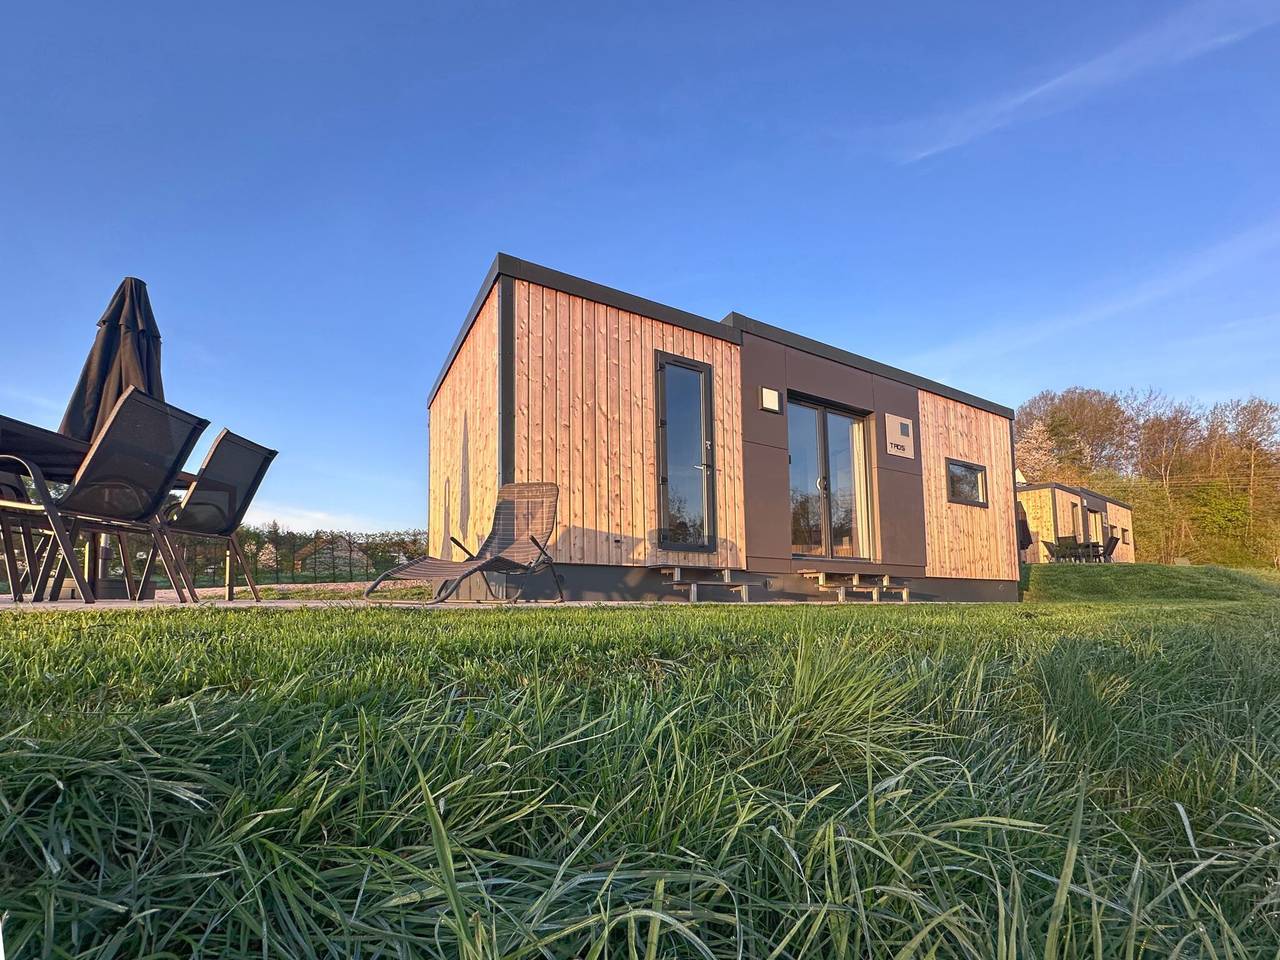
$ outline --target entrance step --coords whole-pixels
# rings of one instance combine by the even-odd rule
[[[655,566],[651,568],[669,578],[671,585],[678,590],[688,590],[688,602],[697,602],[699,598],[699,587],[725,589],[737,593],[740,601],[747,602],[751,599],[751,587],[762,589],[767,586],[767,579],[761,576],[729,568],[701,567],[668,564]]]
[[[879,603],[885,596],[896,594],[901,603],[908,604],[910,599],[910,578],[894,578],[887,574],[847,573],[810,569],[797,571],[803,576],[815,582],[821,592],[835,593],[837,602],[847,602],[851,594],[869,596],[872,603]]]

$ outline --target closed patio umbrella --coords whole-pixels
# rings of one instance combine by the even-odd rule
[[[92,441],[105,424],[116,402],[131,385],[159,400],[164,399],[161,375],[161,337],[151,308],[145,282],[128,276],[120,284],[98,324],[98,332],[59,429],[60,434],[88,442]]]

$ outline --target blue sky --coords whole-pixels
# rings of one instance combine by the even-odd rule
[[[426,523],[426,394],[493,254],[499,249],[717,319],[734,309],[1012,405],[1048,386],[1154,387],[1207,401],[1253,392],[1280,399],[1280,2],[1027,4],[535,4],[25,4],[8,9],[0,81],[0,279],[7,296],[0,412],[56,427],[110,293],[125,274],[146,279],[162,332],[168,399],[248,436],[281,449],[255,511],[295,526],[399,527]]]

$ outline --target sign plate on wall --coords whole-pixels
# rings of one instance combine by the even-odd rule
[[[887,413],[884,415],[886,451],[889,454],[914,460],[915,456],[913,425],[911,420]]]

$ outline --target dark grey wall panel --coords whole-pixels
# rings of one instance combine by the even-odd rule
[[[878,492],[878,520],[882,559],[884,563],[917,565],[923,568],[926,563],[926,542],[923,493],[920,475],[891,470],[881,469],[877,472]]]
[[[787,390],[786,360],[787,348],[777,343],[745,333],[741,349],[741,371],[743,422],[743,440],[786,449],[787,442],[785,397]],[[760,409],[760,391],[762,387],[768,387],[779,391],[784,401],[780,414]]]
[[[743,441],[743,465],[745,504],[745,533],[748,557],[763,557],[789,561],[791,554],[789,480],[788,455],[785,448]]]

